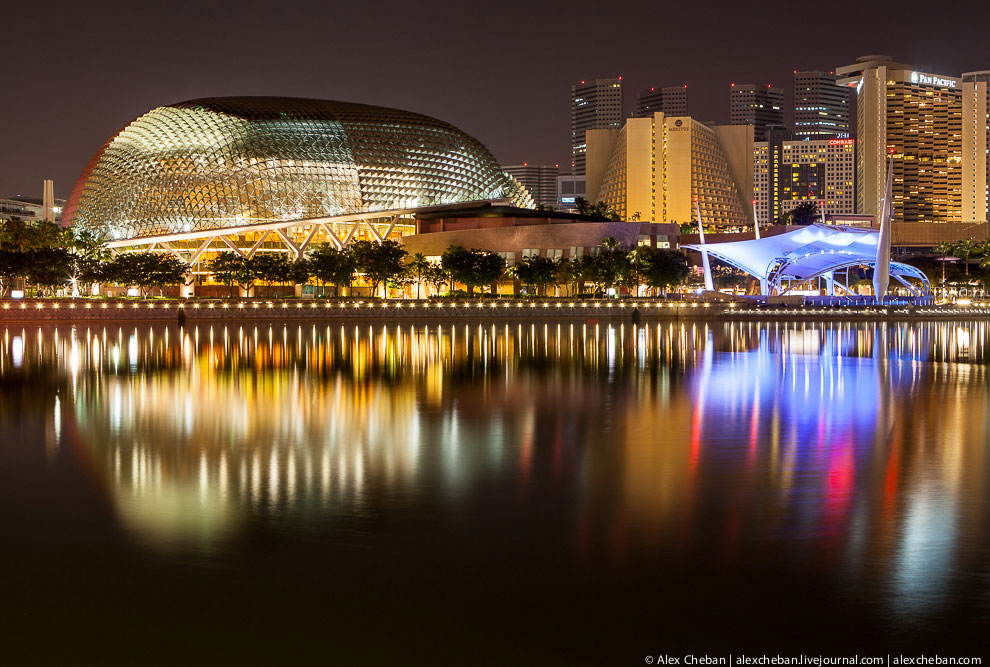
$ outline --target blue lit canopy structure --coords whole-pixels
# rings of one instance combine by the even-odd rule
[[[848,279],[844,284],[836,273],[855,267],[876,267],[881,231],[874,229],[836,226],[817,223],[787,233],[753,240],[721,243],[686,245],[682,247],[702,251],[767,283],[769,295],[780,295],[801,284],[824,278],[830,283],[834,281],[849,294]],[[902,284],[917,297],[930,294],[930,283],[924,273],[912,266],[897,262],[889,262],[890,276]]]

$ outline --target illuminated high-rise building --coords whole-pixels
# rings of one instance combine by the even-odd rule
[[[738,84],[732,83],[730,87],[730,124],[735,125],[752,125],[754,129],[754,141],[766,141],[767,128],[771,126],[782,126],[784,122],[784,98],[782,89],[768,85],[762,86],[747,84]]]
[[[641,91],[637,98],[634,111],[634,117],[649,117],[658,111],[670,116],[688,116],[688,92],[687,85],[680,86],[657,88],[653,87]]]
[[[843,215],[856,213],[855,168],[855,139],[843,139],[793,140],[778,131],[771,130],[769,141],[754,143],[753,163],[754,175],[754,200],[761,225],[771,223],[803,202],[815,201],[826,215]]]
[[[816,71],[795,71],[793,76],[794,94],[794,133],[797,138],[823,139],[836,138],[849,138],[851,134],[850,112],[851,104],[849,88],[837,85],[838,77],[834,72]]]
[[[753,144],[751,127],[747,126],[708,126],[688,117],[672,117],[657,113],[648,118],[629,118],[620,130],[594,130],[587,133],[588,164],[587,181],[588,200],[607,202],[623,219],[663,223],[672,222],[694,224],[696,199],[704,224],[725,227],[751,226],[752,214],[750,196],[753,191],[752,164]]]
[[[986,109],[985,83],[964,80],[959,77],[919,71],[908,65],[894,61],[888,56],[872,55],[859,58],[855,64],[838,68],[839,83],[855,89],[857,94],[857,209],[859,213],[878,214],[883,196],[889,155],[893,155],[893,186],[892,209],[894,242],[900,245],[931,246],[941,241],[986,234],[986,209],[976,192],[986,188],[986,111],[979,119],[980,111]]]
[[[783,172],[784,143],[794,139],[793,134],[780,124],[766,127],[765,140],[754,143],[754,203],[760,224],[770,224],[784,213],[781,205],[782,187],[785,176]]]
[[[582,82],[571,86],[571,121],[572,173],[576,175],[585,175],[586,151],[585,134],[586,130],[607,129],[619,129],[623,122],[623,98],[621,77],[613,79],[598,79]]]
[[[963,219],[977,221],[990,221],[990,158],[990,70],[963,73],[962,78],[965,86],[963,102],[964,134],[963,176]]]

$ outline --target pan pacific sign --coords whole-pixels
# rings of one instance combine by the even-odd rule
[[[911,72],[910,81],[916,84],[931,85],[949,88],[955,88],[958,82],[952,78],[941,77],[937,75],[914,71]]]

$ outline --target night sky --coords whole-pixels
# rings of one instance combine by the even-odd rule
[[[654,85],[689,85],[692,114],[702,120],[727,121],[729,83],[772,83],[790,90],[792,69],[829,69],[853,62],[858,55],[884,53],[926,71],[948,74],[990,68],[990,8],[983,2],[895,3],[790,2],[717,4],[712,2],[632,3],[578,0],[571,2],[479,2],[436,0],[428,3],[324,2],[129,2],[3,3],[0,60],[4,93],[0,107],[0,196],[40,196],[42,178],[55,178],[56,196],[65,197],[89,158],[116,129],[153,107],[198,97],[232,95],[282,95],[354,101],[419,111],[450,122],[483,141],[502,163],[569,163],[569,85],[581,79],[622,75],[628,112],[638,90]]]

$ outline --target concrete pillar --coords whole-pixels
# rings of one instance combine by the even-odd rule
[[[303,296],[303,283],[296,283],[294,286],[294,291],[295,297],[300,298]]]
[[[826,287],[826,294],[829,296],[834,296],[835,294],[834,272],[830,272],[825,275]]]

